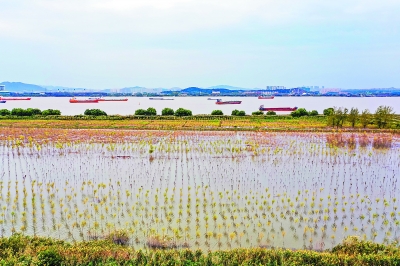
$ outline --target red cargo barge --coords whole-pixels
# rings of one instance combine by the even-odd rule
[[[297,107],[292,107],[294,108],[290,107],[264,107],[264,105],[261,105],[259,109],[261,111],[295,111],[299,108]]]
[[[68,101],[71,103],[97,103],[100,101],[97,99],[82,99],[72,98]]]

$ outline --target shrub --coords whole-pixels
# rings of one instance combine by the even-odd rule
[[[105,237],[105,239],[118,245],[128,246],[130,238],[129,237],[128,232],[124,230],[117,230],[113,231]]]
[[[192,111],[182,108],[178,108],[175,112],[175,116],[192,116]]]
[[[52,249],[47,249],[38,253],[38,260],[37,265],[50,266],[55,266],[62,265],[63,259],[62,257],[56,250]]]
[[[276,112],[274,111],[267,111],[266,115],[276,115]]]
[[[317,116],[319,114],[317,110],[313,110],[308,114],[311,116]]]
[[[220,110],[213,110],[211,114],[212,115],[223,115],[223,112]]]
[[[84,113],[84,115],[100,116],[107,116],[107,113],[99,109],[86,109]]]
[[[146,115],[147,114],[146,110],[142,109],[138,109],[135,111],[135,115]]]
[[[291,113],[292,118],[293,117],[297,117],[308,116],[308,113],[306,109],[304,108],[299,108],[299,109]]]
[[[0,116],[6,116],[11,114],[11,112],[7,109],[1,109],[0,112]]]
[[[170,108],[164,108],[162,111],[162,115],[165,116],[170,116],[174,115],[174,110]]]
[[[42,114],[43,116],[54,115],[61,115],[61,111],[59,110],[52,109],[48,109],[43,111],[42,110]]]
[[[256,111],[251,113],[253,114],[251,115],[261,115],[265,114],[261,111]]]

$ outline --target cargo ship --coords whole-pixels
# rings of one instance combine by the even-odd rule
[[[261,105],[259,108],[260,111],[295,111],[299,108],[297,107],[292,107],[294,108],[290,107],[264,107],[264,105]]]
[[[31,100],[31,97],[1,97],[0,95],[0,100]]]
[[[215,103],[220,105],[227,104],[241,104],[242,101],[222,101],[221,99],[217,99]]]
[[[260,95],[259,97],[258,95],[258,99],[274,99],[274,96],[264,96]]]
[[[97,99],[78,99],[74,97],[75,98],[72,98],[68,101],[71,103],[97,103],[100,101]]]

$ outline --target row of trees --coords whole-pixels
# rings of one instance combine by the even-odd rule
[[[0,112],[0,116],[6,116],[10,115],[17,116],[28,116],[41,115],[45,116],[52,115],[61,115],[61,114],[60,110],[48,109],[43,111],[37,108],[29,108],[25,109],[21,108],[15,108],[10,111],[7,109],[1,109]]]
[[[361,112],[356,108],[351,108],[350,110],[347,108],[339,107],[328,108],[323,111],[323,114],[328,117],[328,124],[335,128],[335,126],[338,128],[343,126],[344,122],[349,122],[353,128],[354,128],[357,123],[361,124],[364,129],[370,124],[375,124],[379,128],[390,128],[395,121],[395,114],[392,107],[388,106],[379,106],[373,115],[367,108]]]
[[[179,116],[192,116],[192,112],[193,111],[182,108],[178,108],[175,112],[173,109],[169,108],[164,108],[161,113],[162,116],[174,116],[172,115]],[[157,113],[156,109],[152,107],[147,108],[149,109],[138,109],[135,111],[135,115],[155,116]]]
[[[314,110],[310,111],[311,112],[308,111],[304,108],[298,108],[300,109],[295,110],[297,111],[291,112],[291,116],[294,117],[311,116],[317,116],[319,114],[318,111]]]

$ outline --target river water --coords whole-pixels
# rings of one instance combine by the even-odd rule
[[[224,114],[230,115],[233,109],[243,110],[248,114],[258,110],[261,104],[267,107],[294,107],[305,108],[308,110],[317,110],[320,114],[325,109],[331,107],[356,107],[360,110],[368,109],[373,113],[379,105],[384,105],[391,106],[398,115],[400,112],[400,97],[363,97],[358,98],[336,97],[276,97],[272,100],[260,100],[255,97],[218,97],[224,100],[240,100],[243,102],[239,105],[216,105],[214,101],[206,99],[209,97],[174,97],[173,100],[150,100],[146,97],[128,97],[128,102],[108,102],[71,104],[68,97],[34,97],[29,101],[8,101],[4,104],[0,104],[0,109],[27,108],[38,108],[42,110],[49,109],[57,109],[61,111],[63,115],[74,115],[83,114],[86,109],[100,109],[111,115],[125,115],[134,114],[135,110],[142,108],[154,107],[159,115],[165,107],[171,108],[175,110],[180,107],[191,110],[193,115],[202,114],[208,114],[217,109],[222,110]],[[289,112],[280,112],[286,114]]]

